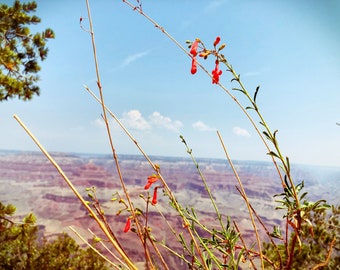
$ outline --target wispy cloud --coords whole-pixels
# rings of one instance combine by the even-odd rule
[[[122,114],[122,116],[119,120],[123,123],[125,127],[132,130],[136,130],[145,131],[150,130],[154,128],[164,128],[171,131],[178,133],[183,125],[181,121],[177,120],[173,120],[169,117],[165,116],[158,112],[154,112],[146,118],[142,114],[139,110],[131,110]],[[101,128],[105,127],[105,123],[104,123],[103,119],[99,118],[92,122],[93,126],[94,125]]]
[[[233,128],[233,133],[238,136],[246,137],[250,137],[250,135],[248,131],[247,130],[240,127],[236,127],[238,126],[234,127]]]
[[[122,123],[124,123],[127,128],[138,130],[147,130],[151,128],[150,124],[148,122],[142,115],[139,110],[130,110],[129,112],[125,113],[123,113],[123,117],[124,118],[120,119]]]
[[[126,128],[133,130],[148,130],[151,128],[150,124],[149,124],[138,110],[130,110],[129,112],[125,112],[119,120],[124,124]],[[92,126],[93,125],[100,128],[105,128],[105,123],[103,119],[104,118],[98,118],[91,122]],[[109,123],[115,126],[116,127],[118,127],[118,125],[114,125],[117,123],[111,118],[109,118]]]
[[[127,66],[141,58],[149,54],[150,52],[150,50],[146,50],[146,51],[141,52],[130,55],[126,57],[123,61],[122,65],[120,67],[122,68]]]
[[[91,124],[97,127],[104,128],[105,126],[104,120],[102,118],[99,118],[95,119],[95,120],[91,122]]]
[[[210,127],[201,121],[198,121],[194,123],[193,122],[192,127],[195,129],[201,131],[214,131],[217,129]]]
[[[150,124],[154,126],[163,127],[167,129],[175,132],[179,132],[180,129],[183,125],[181,121],[177,120],[173,120],[170,118],[162,115],[158,112],[154,112],[149,116]]]

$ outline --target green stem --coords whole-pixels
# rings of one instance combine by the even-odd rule
[[[271,131],[264,118],[258,108],[255,101],[249,94],[249,93],[240,79],[240,78],[232,67],[224,57],[219,57],[220,61],[226,65],[228,69],[232,74],[234,78],[238,83],[242,90],[242,92],[247,98],[253,106],[253,108],[257,114],[260,119],[260,121],[265,128],[267,133],[269,136],[270,140],[274,146],[277,155],[282,164],[285,174],[286,174],[294,193],[294,197],[296,201],[297,205],[298,208],[299,206],[299,199],[290,173],[290,169],[285,158],[283,156],[279,147],[278,141],[277,141],[275,136]],[[286,185],[282,181],[283,187]],[[282,176],[281,179],[282,180]]]
[[[222,217],[217,206],[210,189],[204,176],[199,166],[199,165],[194,156],[192,153],[192,151],[188,146],[183,136],[181,135],[180,137],[186,148],[190,156],[196,167],[202,181],[211,201],[218,219],[220,223],[221,227],[223,231],[225,230],[223,222],[221,217]]]

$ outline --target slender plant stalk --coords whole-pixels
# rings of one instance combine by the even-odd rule
[[[104,105],[104,107],[124,131],[128,136],[135,144],[152,167],[158,175],[171,200],[173,201],[176,209],[178,211],[184,222],[184,223],[188,223],[187,219],[186,219],[184,214],[181,209],[181,208],[176,199],[170,188],[167,184],[165,180],[162,176],[160,172],[159,167],[154,164],[142,148],[127,129],[125,127],[112,111]],[[102,101],[86,86],[84,86],[87,91],[96,99],[96,101],[102,104]],[[199,247],[194,237],[189,228],[189,234],[194,242],[197,250],[200,255],[202,253],[199,251]],[[201,255],[199,256],[201,257],[204,263],[205,265],[205,263]]]
[[[209,196],[211,202],[214,208],[216,214],[222,229],[224,232],[224,225],[222,220],[222,216],[220,213],[212,194],[210,189],[204,176],[199,166],[199,165],[194,156],[192,153],[192,151],[188,146],[183,136],[180,136],[181,139],[185,146],[186,146],[187,152],[190,156],[198,172],[206,190]]]
[[[63,171],[60,167],[52,157],[44,148],[36,138],[30,131],[17,115],[14,115],[15,120],[18,122],[39,148],[41,151],[47,158],[56,169],[76,196],[84,206],[92,217],[93,217],[101,229],[113,246],[122,257],[131,270],[138,270],[130,259],[120,247],[118,243],[114,239],[104,224],[97,215],[87,203],[71,182]]]
[[[122,1],[129,6],[135,11],[137,11],[150,22],[165,35],[178,47],[189,57],[192,59],[192,57],[185,47],[184,47],[171,35],[161,26],[154,20],[145,13],[141,8],[136,6],[132,4],[126,0]],[[246,116],[257,133],[269,153],[271,150],[267,142],[258,128],[256,124],[250,115],[244,107],[238,100],[224,85],[219,82],[218,84],[225,93],[233,100]],[[284,186],[284,182],[279,168],[273,156],[271,158],[281,180],[282,185]],[[197,66],[198,66],[211,78],[213,78],[212,74],[196,59]]]
[[[108,253],[123,266],[127,269],[128,269],[128,266],[119,258],[102,242],[104,241],[101,241],[99,242]],[[94,238],[97,237],[91,230],[91,229],[88,228],[88,230],[90,233]]]
[[[156,205],[156,206],[155,206],[157,210],[162,217],[165,221],[171,231],[178,241],[179,242],[181,242],[181,240],[180,238],[173,227],[171,225],[164,215],[163,214]],[[187,263],[189,263],[183,256],[178,254],[177,252],[173,250],[169,247],[164,244],[163,244],[159,242],[160,245],[170,251],[178,257],[183,260]],[[194,217],[192,217],[195,222],[199,223],[198,222],[197,220],[194,220]],[[212,234],[212,232],[207,230],[206,231],[211,234]],[[205,227],[204,229],[206,229]]]
[[[122,188],[128,202],[131,213],[137,229],[138,234],[142,243],[144,243],[143,234],[141,226],[138,219],[133,205],[125,184],[123,178],[115,149],[112,138],[109,123],[107,117],[105,106],[104,98],[102,88],[100,77],[99,67],[96,50],[95,40],[93,28],[89,2],[90,1],[86,0],[86,4],[88,12],[89,21],[91,38],[92,43],[95,66],[97,81],[97,85],[99,90],[100,96],[100,104],[102,105],[103,119],[105,123],[110,146],[112,151],[113,156]],[[147,253],[147,261],[151,261],[150,253]]]
[[[154,249],[157,254],[158,258],[159,257],[164,268],[164,269],[169,270],[169,268],[158,248],[155,243],[155,241],[151,238],[150,234],[147,230],[147,228],[145,233],[147,238],[150,242]]]
[[[278,249],[278,248],[266,226],[259,215],[257,213],[251,204],[250,203],[250,208],[251,208],[255,216],[259,222],[262,226],[270,240],[273,245],[275,250],[276,250],[279,260],[280,265],[280,269],[282,269],[282,258],[281,254]],[[244,199],[245,199],[244,195],[238,186],[236,186],[236,188],[240,194],[243,198]]]
[[[79,232],[71,226],[69,226],[69,229],[72,230],[75,235],[80,239],[89,247],[95,252],[102,258],[105,260],[112,266],[116,269],[120,270],[121,268],[117,265],[115,264],[111,261],[98,250],[91,245],[85,238],[81,236]]]
[[[261,268],[264,270],[264,264],[263,255],[261,249],[261,243],[260,239],[255,222],[250,205],[248,198],[244,189],[243,185],[237,172],[229,155],[223,140],[219,131],[217,131],[217,134],[218,136],[227,158],[230,165],[235,175],[240,186],[241,190],[244,195],[244,199],[246,203],[251,221],[256,237],[257,243],[259,250],[260,257],[261,263]]]
[[[255,101],[249,94],[247,90],[241,80],[239,75],[237,75],[235,71],[225,58],[222,58],[221,61],[226,65],[228,69],[232,74],[234,78],[238,83],[242,90],[242,94],[243,92],[254,107],[253,109],[255,110],[257,114],[260,119],[260,123],[265,127],[266,131],[271,139],[274,146],[277,152],[278,157],[281,162],[285,172],[289,180],[291,185],[294,192],[295,198],[297,201],[297,206],[299,206],[299,201],[295,188],[294,184],[291,177],[290,170],[286,161],[282,154],[275,136],[271,131],[268,126],[260,111],[259,111]],[[281,178],[283,187],[285,187],[282,177]],[[274,164],[276,164],[275,158],[274,160]]]
[[[316,270],[321,268],[325,266],[327,266],[328,263],[330,259],[332,252],[334,246],[336,241],[336,236],[334,236],[332,242],[331,242],[329,250],[326,257],[325,261],[320,263],[315,266],[314,266],[312,270]]]
[[[136,146],[154,170],[157,172],[157,166],[152,162],[150,158],[138,142],[127,129],[115,114],[105,105],[104,106],[106,110],[117,123],[131,140]],[[84,87],[87,91],[98,103],[102,104],[101,100],[94,94],[88,86],[84,85]]]
[[[239,229],[236,222],[234,220],[233,223],[236,229],[239,234],[240,239],[245,250],[248,256],[250,261],[253,268],[254,269],[256,270],[257,269],[253,261],[253,258],[248,249],[245,242]]]
[[[123,178],[121,174],[120,167],[118,162],[118,158],[116,154],[115,149],[113,145],[109,124],[107,119],[105,105],[103,96],[102,87],[100,81],[98,62],[97,58],[95,42],[91,16],[89,4],[88,0],[86,0],[87,7],[90,24],[90,32],[92,41],[94,57],[96,70],[97,80],[97,84],[99,89],[100,95],[100,102],[102,106],[104,122],[105,122],[110,143],[112,151],[121,183],[123,189],[129,204],[134,221],[135,221],[138,233],[143,244],[144,240],[142,234],[143,234],[131,201],[124,182]],[[161,175],[160,174],[160,179],[170,195],[174,200],[177,209],[181,211],[170,189]],[[189,228],[189,233],[195,244],[196,248],[202,259],[203,265],[207,267],[205,262],[201,254],[200,249],[192,233]],[[151,162],[153,168],[157,171],[160,170]],[[149,256],[148,260],[151,261],[151,259]],[[182,213],[182,219],[184,216]]]

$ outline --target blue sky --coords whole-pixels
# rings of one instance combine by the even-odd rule
[[[278,137],[283,154],[290,156],[291,162],[310,164],[340,166],[340,126],[336,125],[340,118],[340,1],[292,1],[230,1],[226,0],[206,1],[157,1],[143,0],[143,10],[160,24],[184,46],[186,40],[194,40],[197,36],[207,45],[212,44],[217,34],[226,45],[224,54],[242,79],[249,92],[253,92],[257,85],[262,85],[257,100],[264,116],[271,128],[279,130]],[[90,2],[98,54],[99,66],[106,104],[126,126],[149,155],[187,156],[184,145],[180,142],[179,135],[183,134],[196,157],[224,158],[224,154],[215,131],[220,131],[232,158],[246,160],[268,160],[266,150],[247,119],[233,101],[200,70],[193,76],[190,72],[191,60],[163,34],[136,12],[119,0]],[[39,150],[12,117],[14,113],[19,116],[48,151],[92,153],[111,153],[101,117],[101,107],[83,88],[84,83],[98,95],[90,35],[79,27],[79,18],[83,16],[83,27],[89,27],[85,1],[75,0],[71,1],[38,1],[38,15],[43,21],[34,31],[50,27],[56,32],[56,39],[49,42],[49,56],[42,64],[40,87],[41,95],[28,102],[19,101],[15,99],[0,104],[0,149]],[[113,142],[119,154],[138,154],[137,150],[116,125],[112,123]],[[237,85],[230,83],[231,75],[224,71],[220,81],[229,89]],[[203,62],[208,70],[213,70],[213,59]],[[236,92],[232,92],[244,103],[245,99]]]

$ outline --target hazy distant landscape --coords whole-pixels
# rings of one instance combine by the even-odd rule
[[[23,215],[31,211],[38,216],[38,224],[45,228],[45,234],[51,235],[65,231],[69,233],[68,226],[72,225],[83,233],[88,228],[95,229],[95,225],[89,217],[84,207],[82,207],[56,170],[40,152],[0,151],[0,197],[2,202],[14,204],[17,208],[17,215]],[[105,155],[62,153],[51,153],[69,178],[85,198],[87,198],[85,188],[95,186],[98,191],[97,195],[104,207],[108,220],[116,232],[122,231],[126,220],[126,215],[116,216],[119,205],[110,201],[113,193],[118,192],[122,194],[116,170],[111,156]],[[160,165],[162,174],[176,195],[179,202],[188,207],[194,206],[197,210],[200,218],[208,224],[212,224],[216,221],[211,204],[195,167],[191,160],[186,158],[162,157],[152,157],[152,160]],[[279,211],[272,211],[277,205],[274,201],[273,195],[282,192],[280,181],[271,163],[251,161],[235,161],[234,164],[242,180],[251,203],[261,216],[270,230],[275,225],[280,224],[283,213]],[[216,199],[217,204],[223,214],[236,220],[244,235],[249,239],[253,238],[246,206],[235,187],[237,182],[226,160],[214,159],[198,159],[199,164]],[[296,182],[305,181],[305,191],[308,191],[310,200],[326,199],[330,204],[339,204],[339,197],[340,167],[321,167],[292,164],[292,173]],[[142,199],[138,200],[139,194],[145,194],[144,186],[147,181],[147,177],[154,172],[142,156],[120,155],[119,159],[122,173],[129,192],[141,209],[144,207]],[[172,211],[168,204],[167,198],[160,194],[157,208],[166,214],[167,220],[181,227],[177,217]],[[163,239],[171,239],[164,232],[165,224],[156,209],[152,209],[152,220]],[[132,241],[131,247],[137,244]],[[119,234],[123,238],[128,236]]]

